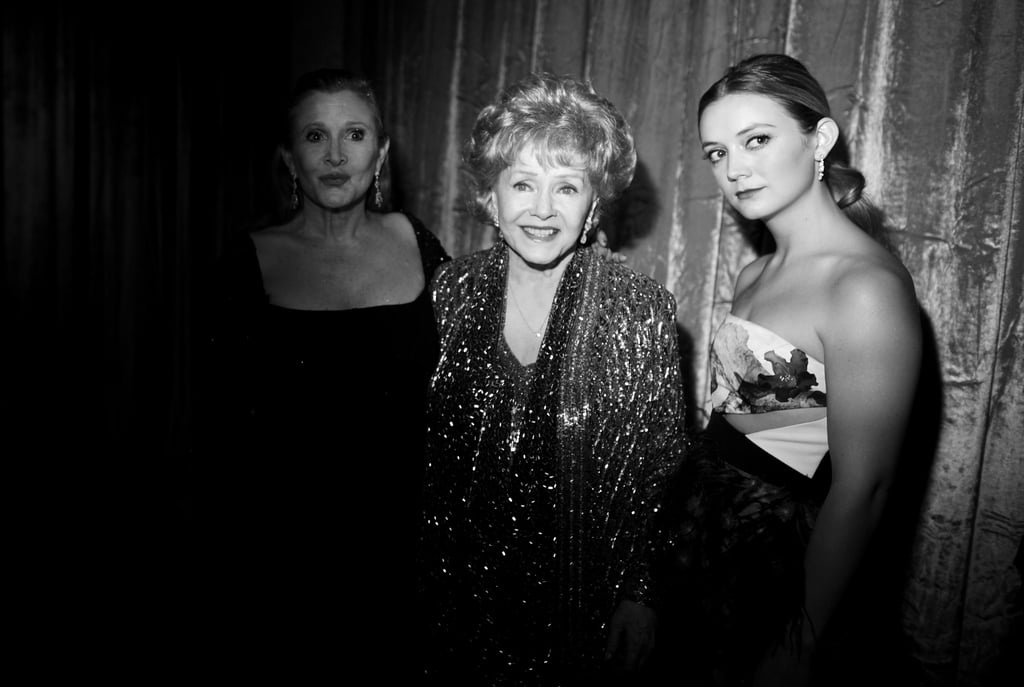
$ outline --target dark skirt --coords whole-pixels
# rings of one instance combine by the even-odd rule
[[[679,670],[692,678],[696,672],[704,675],[706,684],[743,684],[765,652],[784,641],[799,640],[803,622],[804,571],[803,560],[808,540],[830,480],[827,458],[812,480],[785,465],[748,440],[717,414],[713,414],[707,428],[695,438],[691,453],[670,486],[661,515],[664,534],[657,572],[660,593],[659,652],[656,662],[660,671],[679,677]]]

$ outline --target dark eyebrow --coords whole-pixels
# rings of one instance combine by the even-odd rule
[[[352,120],[344,123],[342,127],[344,129],[349,129],[355,127],[370,128],[369,124],[360,120]],[[302,125],[301,130],[304,130],[315,127],[325,129],[330,129],[323,121],[316,120]]]
[[[737,132],[736,137],[742,137],[754,130],[761,127],[769,128],[773,129],[778,127],[775,125],[768,123],[756,122]],[[712,145],[717,145],[718,143],[714,141],[708,141],[701,144],[702,149]]]
[[[765,127],[774,129],[777,126],[767,123],[754,123],[747,127],[737,133],[737,136],[742,136],[747,134],[753,130],[760,127]]]

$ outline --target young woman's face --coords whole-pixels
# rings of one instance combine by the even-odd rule
[[[808,192],[816,181],[813,135],[803,133],[797,122],[780,104],[765,96],[750,94],[729,94],[709,105],[702,114],[699,127],[703,151],[712,168],[713,175],[729,203],[747,219],[768,221],[791,206]]]
[[[299,104],[293,115],[292,125],[291,150],[284,152],[285,162],[296,176],[299,186],[307,201],[327,209],[340,209],[357,205],[363,201],[382,163],[389,147],[387,141],[382,146],[377,143],[379,134],[372,109],[361,96],[350,90],[336,93],[313,92]]]
[[[586,218],[591,209],[595,194],[586,171],[583,167],[544,166],[531,148],[525,148],[512,165],[501,172],[492,191],[493,207],[498,219],[502,236],[514,255],[531,267],[537,269],[548,269],[559,264],[575,250]]]

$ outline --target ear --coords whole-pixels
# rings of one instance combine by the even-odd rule
[[[279,146],[279,153],[284,163],[292,176],[296,176],[294,161],[291,152],[284,148]]]
[[[824,117],[818,121],[815,131],[815,147],[814,151],[816,159],[823,159],[827,156],[838,141],[839,135],[839,129],[837,123],[830,117]]]
[[[486,195],[481,197],[488,216],[492,221],[498,214],[497,209],[496,194],[492,189]]]
[[[376,169],[376,173],[379,174],[387,158],[390,147],[390,139],[386,137],[379,149],[379,156]]]

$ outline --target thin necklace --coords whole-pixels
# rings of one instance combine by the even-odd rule
[[[512,298],[512,300],[523,321],[531,332],[539,339],[541,339],[548,317],[546,314],[544,320],[542,323],[540,331],[531,326],[518,302],[511,284],[509,284],[508,291]]]

